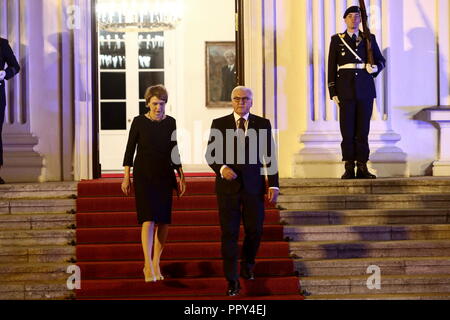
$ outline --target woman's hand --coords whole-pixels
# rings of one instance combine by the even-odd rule
[[[185,194],[186,190],[186,183],[184,175],[180,177],[179,184],[180,195],[178,196],[182,197]]]
[[[129,195],[131,191],[131,187],[130,178],[128,177],[124,177],[121,187],[123,193],[127,196]]]

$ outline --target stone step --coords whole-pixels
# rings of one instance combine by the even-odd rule
[[[0,246],[18,246],[16,247],[24,246],[47,245],[67,245],[70,241],[75,240],[76,236],[76,230],[65,229],[67,230],[16,230],[2,231],[0,234]]]
[[[24,183],[0,185],[0,200],[9,199],[22,199],[26,198],[30,199],[55,198],[70,198],[77,195],[77,182],[47,182],[45,183],[30,183],[24,184]]]
[[[368,195],[367,194],[355,195],[283,195],[279,197],[278,206],[280,209],[292,211],[295,210],[332,210],[355,209],[437,209],[439,208],[446,209],[450,208],[450,193],[444,194],[427,194],[415,195],[409,194],[403,195],[398,194]]]
[[[47,246],[19,247],[0,247],[0,263],[63,263],[76,258],[76,250],[75,246]]]
[[[386,210],[368,209],[366,210],[336,210],[314,211],[309,210],[297,211],[280,211],[281,223],[291,225],[338,225],[342,224],[347,225],[385,225],[408,224],[450,224],[450,209],[396,209]]]
[[[18,200],[0,200],[0,215],[5,214],[34,213],[64,213],[68,212],[72,210],[76,210],[76,199],[20,199]]]
[[[0,215],[0,230],[4,231],[13,229],[17,230],[22,229],[22,230],[49,229],[64,229],[76,224],[76,219],[75,215],[71,214],[15,214],[11,215],[10,214],[6,215]]]
[[[46,281],[67,280],[71,274],[67,273],[67,267],[71,264],[67,263],[41,263],[37,264],[33,263],[4,263],[0,265],[0,277],[1,281],[5,282],[36,281]]]
[[[443,275],[419,275],[381,276],[381,290],[376,289],[372,290],[368,288],[367,281],[371,275],[363,276],[341,277],[308,277],[300,278],[301,289],[306,296],[313,295],[327,295],[360,294],[368,295],[371,294],[377,294],[377,295],[394,293],[398,294],[411,293],[442,293],[446,295],[450,293],[450,275],[447,274]]]
[[[444,293],[420,293],[386,294],[357,295],[351,294],[353,295],[314,295],[306,297],[306,300],[416,300],[450,300],[450,293]]]
[[[67,289],[66,280],[59,280],[57,281],[29,281],[12,283],[0,281],[0,300],[59,300],[68,299],[74,296],[74,292]]]
[[[450,193],[450,178],[430,177],[419,177],[417,178],[393,178],[370,180],[351,180],[329,179],[280,179],[280,187],[283,195],[293,195],[297,194],[308,195],[347,194],[402,194],[407,193],[411,194],[438,193]]]
[[[382,241],[415,240],[450,240],[450,223],[443,225],[406,225],[392,226],[388,225],[366,226],[350,226],[346,225],[326,226],[293,226],[289,225],[284,227],[284,236],[292,241]]]
[[[299,274],[300,277],[329,276],[361,276],[366,275],[369,266],[379,266],[382,275],[409,275],[442,274],[450,274],[450,256],[430,258],[432,257],[390,258],[348,259],[332,260],[302,260],[298,259],[294,261],[295,269]]]
[[[346,259],[361,258],[408,257],[438,257],[449,256],[450,248],[450,240],[410,240],[406,241],[345,241],[311,242],[292,242],[289,244],[291,255],[297,259]]]

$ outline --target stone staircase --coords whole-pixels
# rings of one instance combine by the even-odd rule
[[[66,273],[67,268],[75,257],[75,217],[77,186],[76,182],[53,183],[13,184],[0,185],[0,300],[12,299],[17,300],[66,299],[72,297],[72,292],[67,289],[66,281],[71,274]]]
[[[281,195],[279,201],[282,221],[285,225],[285,237],[290,240],[290,248],[300,280],[300,284],[306,299],[378,299],[382,300],[395,299],[409,300],[432,299],[450,300],[450,178],[411,178],[405,179],[353,180],[348,181],[319,179],[315,180],[295,179],[281,180]],[[377,266],[381,272],[381,289],[369,289],[368,283],[369,277],[373,276],[373,270],[367,270],[371,266]]]

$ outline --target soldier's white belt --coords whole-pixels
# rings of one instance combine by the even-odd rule
[[[355,63],[348,63],[350,64],[341,65],[343,66],[338,66],[338,71],[344,69],[357,69],[362,70],[366,68],[366,64],[362,63],[357,64]]]

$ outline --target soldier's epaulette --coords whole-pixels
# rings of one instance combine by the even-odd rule
[[[340,38],[344,39],[345,37],[345,33],[339,33],[337,34]]]

